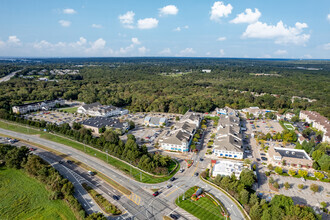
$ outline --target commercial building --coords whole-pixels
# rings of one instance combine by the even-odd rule
[[[232,115],[230,116],[235,115],[237,117],[239,116],[238,111],[228,107],[223,107],[225,108],[216,108],[215,110],[218,115]]]
[[[99,135],[100,134],[99,131],[100,128],[104,127],[107,129],[114,129],[123,133],[124,131],[129,129],[129,124],[126,122],[122,122],[118,119],[114,118],[102,117],[93,117],[86,120],[81,122],[81,123],[85,128],[90,129],[91,129],[93,134]]]
[[[57,105],[59,105],[60,106],[65,104],[65,100],[61,99],[58,99],[54,100],[47,100],[39,102],[35,102],[26,104],[13,106],[12,109],[13,113],[20,114],[24,114],[28,112],[43,110],[48,110],[55,107]]]
[[[218,175],[223,176],[231,176],[234,172],[234,174],[238,179],[244,167],[243,162],[238,161],[226,160],[216,160],[218,161],[212,160],[212,176],[215,177]]]
[[[313,161],[304,150],[295,149],[287,148],[275,147],[271,146],[268,151],[269,158],[269,162],[273,164],[273,165],[280,166],[284,164],[287,166],[289,166],[297,168],[311,168],[313,163]]]
[[[196,113],[189,110],[174,127],[173,130],[167,131],[167,132],[159,141],[160,147],[165,150],[174,151],[187,152],[189,151],[189,147],[192,141],[193,137],[200,125],[202,119],[202,115],[200,113]]]
[[[221,114],[218,122],[218,126],[216,130],[216,134],[213,145],[214,145],[213,151],[214,155],[220,157],[224,157],[236,159],[243,159],[244,153],[242,141],[241,129],[240,124],[240,118],[233,114],[229,115],[225,115]]]
[[[271,112],[276,112],[276,111],[264,109],[260,109],[259,107],[251,107],[243,109],[242,110],[243,113],[247,113],[252,114],[255,118],[259,118],[259,116],[260,116],[264,117],[266,113]]]
[[[126,109],[119,108],[111,105],[108,106],[102,105],[98,102],[94,102],[96,103],[81,105],[77,110],[78,113],[92,116],[107,117],[113,116],[122,115],[128,114],[128,110]]]
[[[144,125],[149,126],[155,127],[158,126],[165,126],[167,123],[167,118],[163,117],[154,117],[146,116],[144,120]]]
[[[299,119],[304,120],[308,123],[312,125],[311,126],[323,132],[323,137],[322,142],[326,142],[330,143],[330,121],[325,117],[321,115],[317,112],[311,111],[300,111]]]

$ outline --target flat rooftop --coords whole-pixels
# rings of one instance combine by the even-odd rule
[[[304,150],[291,149],[287,148],[280,148],[274,147],[275,151],[279,153],[282,157],[287,157],[299,159],[306,159],[311,160],[311,159]]]

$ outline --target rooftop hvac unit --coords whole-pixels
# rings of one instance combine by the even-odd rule
[[[292,152],[292,155],[295,155],[295,152]]]
[[[289,151],[286,151],[286,154],[289,154]]]

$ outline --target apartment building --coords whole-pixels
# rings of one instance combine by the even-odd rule
[[[301,120],[305,120],[307,123],[311,124],[311,126],[323,132],[323,137],[322,142],[326,142],[330,143],[330,121],[325,117],[321,115],[317,112],[313,111],[302,111],[304,110],[300,111],[299,117]]]
[[[123,115],[128,114],[128,110],[126,109],[119,108],[111,105],[108,106],[102,105],[98,102],[94,102],[96,103],[81,105],[77,110],[78,113],[96,117],[108,117],[112,116]]]
[[[193,112],[189,110],[174,127],[173,130],[167,131],[159,141],[160,146],[163,150],[176,151],[183,152],[187,152],[189,151],[189,147],[192,141],[193,137],[200,125],[202,118],[202,114]]]
[[[65,104],[65,100],[61,99],[57,99],[55,100],[47,100],[39,102],[35,102],[26,104],[13,106],[12,109],[13,113],[20,114],[24,114],[30,112],[44,110],[48,110],[55,107],[57,105],[63,105]]]

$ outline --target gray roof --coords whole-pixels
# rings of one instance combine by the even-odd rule
[[[182,130],[177,130],[173,133],[169,133],[168,136],[165,136],[161,139],[163,140],[162,143],[164,143],[180,145],[183,143],[181,142],[189,142],[191,136],[188,132],[180,131]]]
[[[123,123],[119,121],[119,120],[115,118],[99,117],[93,117],[81,122],[82,125],[85,125],[98,128],[106,127],[121,128],[119,129],[127,127],[127,123],[125,122]]]
[[[159,125],[160,125],[166,122],[167,119],[164,117],[154,117],[146,116],[144,120],[149,122],[150,124]]]
[[[188,110],[182,117],[180,121],[183,122],[187,121],[185,120],[200,121],[201,119],[202,118],[200,113],[197,113],[190,110]]]
[[[230,135],[227,135],[227,136],[219,138],[220,139],[215,139],[214,144],[215,148],[213,149],[225,150],[230,151],[243,152],[243,149],[241,148],[242,144],[241,140],[237,139]]]
[[[310,159],[306,152],[302,150],[301,151],[293,150],[285,148],[286,149],[277,148],[275,148],[273,149],[283,157],[287,157],[299,159]]]
[[[88,110],[92,108],[102,106],[99,102],[94,102],[96,103],[86,104],[82,106],[85,110]]]

